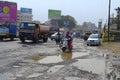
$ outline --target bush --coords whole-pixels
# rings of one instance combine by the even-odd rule
[[[102,42],[107,42],[108,40],[108,34],[106,33],[104,33],[102,37]]]
[[[120,32],[115,31],[111,31],[109,36],[109,40],[112,41],[120,41]],[[102,37],[102,42],[107,42],[108,40],[108,33],[104,33]]]

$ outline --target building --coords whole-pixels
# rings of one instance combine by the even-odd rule
[[[26,8],[21,8],[21,10],[18,10],[17,13],[17,22],[31,22],[33,20],[32,9]]]

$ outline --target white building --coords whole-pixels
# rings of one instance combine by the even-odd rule
[[[33,20],[33,16],[32,13],[29,13],[21,12],[21,10],[18,10],[17,13],[17,22],[31,22]]]

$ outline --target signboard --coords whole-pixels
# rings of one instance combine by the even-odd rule
[[[117,30],[117,24],[113,24],[110,26],[110,30]]]
[[[53,10],[49,9],[48,12],[48,18],[51,19],[60,19],[61,17],[61,10]]]
[[[0,1],[0,21],[4,22],[2,21],[12,22],[16,22],[17,18],[17,4],[12,2],[10,2]]]
[[[23,13],[33,14],[32,13],[32,9],[28,8],[22,8],[19,10]]]

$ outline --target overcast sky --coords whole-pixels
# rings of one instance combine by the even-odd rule
[[[97,24],[100,18],[105,24],[107,17],[108,19],[108,1],[110,0],[9,0],[7,1],[17,2],[18,6],[18,9],[22,8],[20,7],[28,8],[32,8],[33,12],[33,19],[36,20],[41,20],[39,21],[44,22],[48,20],[48,9],[62,10],[60,11],[62,11],[62,15],[70,15],[74,17],[78,24],[82,24],[85,21],[90,22],[88,21],[95,23],[97,26]],[[120,7],[120,0],[111,0],[111,15],[113,12],[116,16],[116,11],[114,9],[118,7]]]

